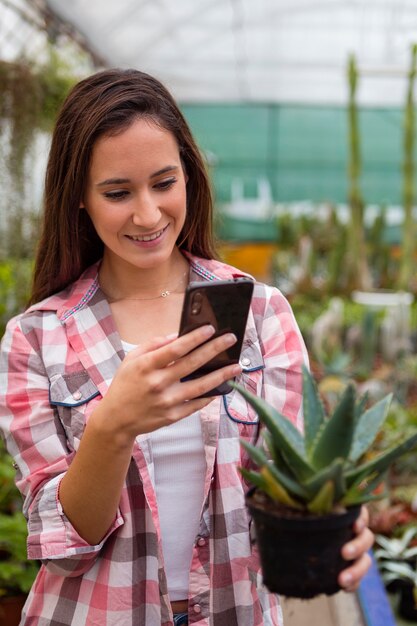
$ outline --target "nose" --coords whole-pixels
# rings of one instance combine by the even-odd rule
[[[132,215],[132,220],[135,225],[147,229],[151,229],[159,224],[161,216],[161,211],[156,201],[148,194],[141,194],[137,200]]]

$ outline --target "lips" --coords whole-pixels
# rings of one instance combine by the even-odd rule
[[[168,227],[168,224],[167,226],[160,230],[150,234],[144,235],[126,235],[128,238],[134,241],[143,242],[149,242],[154,240],[160,237],[165,231]]]

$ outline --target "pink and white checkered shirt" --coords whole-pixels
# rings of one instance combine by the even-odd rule
[[[66,517],[59,500],[58,487],[76,452],[86,421],[105,393],[124,355],[108,302],[97,284],[97,263],[64,291],[37,304],[9,322],[2,344],[0,367],[0,428],[5,434],[8,448],[18,465],[17,484],[24,497],[24,512],[28,520],[28,557],[42,560],[42,566],[25,605],[21,626],[172,626],[172,614],[167,590],[155,493],[152,482],[152,453],[148,436],[141,436],[135,444],[117,515],[107,535],[99,545],[90,545],[79,535]],[[196,626],[281,626],[282,619],[278,598],[263,587],[257,552],[250,539],[250,519],[243,500],[247,487],[238,470],[239,465],[248,466],[249,460],[239,443],[241,436],[255,443],[260,435],[257,416],[236,391],[224,397],[216,397],[201,413],[201,419],[206,465],[203,508],[189,575],[189,623]],[[304,344],[288,303],[277,289],[256,283],[242,354],[245,368],[238,382],[268,401],[301,428],[301,364],[307,360]],[[188,255],[195,280],[230,279],[243,273],[220,262],[203,260]]]

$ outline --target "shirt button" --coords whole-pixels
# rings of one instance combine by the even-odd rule
[[[71,395],[73,395],[73,399],[77,401],[81,399],[82,397],[82,393],[78,390]]]
[[[197,544],[198,546],[202,546],[206,545],[206,541],[205,538],[201,537],[197,540]]]
[[[241,360],[241,365],[245,367],[249,366],[251,364],[251,360],[247,357],[243,357]]]
[[[198,614],[201,613],[201,609],[202,611],[200,604],[195,604],[193,607],[194,612]]]

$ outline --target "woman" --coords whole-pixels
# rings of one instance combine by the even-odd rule
[[[3,396],[1,400],[0,424],[18,468],[17,483],[25,498],[24,510],[29,522],[28,556],[43,563],[23,611],[21,625],[81,625],[153,626],[179,624],[257,626],[282,624],[277,597],[263,589],[257,554],[250,541],[250,522],[244,503],[245,488],[237,468],[250,462],[239,445],[240,436],[255,442],[259,436],[258,420],[239,394],[198,400],[200,395],[232,377],[269,401],[299,426],[301,421],[301,365],[306,359],[305,347],[288,304],[278,290],[256,283],[240,366],[230,366],[183,384],[179,380],[236,341],[232,334],[207,341],[214,330],[208,326],[180,338],[176,335],[187,281],[229,279],[243,273],[216,260],[211,230],[212,202],[204,164],[185,121],[169,93],[156,79],[137,71],[106,70],[84,80],[73,88],[62,108],[54,131],[46,176],[44,222],[35,268],[30,309],[10,322],[2,343]],[[373,542],[363,511],[356,538],[344,547],[345,558],[356,559],[341,575],[340,583],[353,590],[370,565],[367,550]]]

